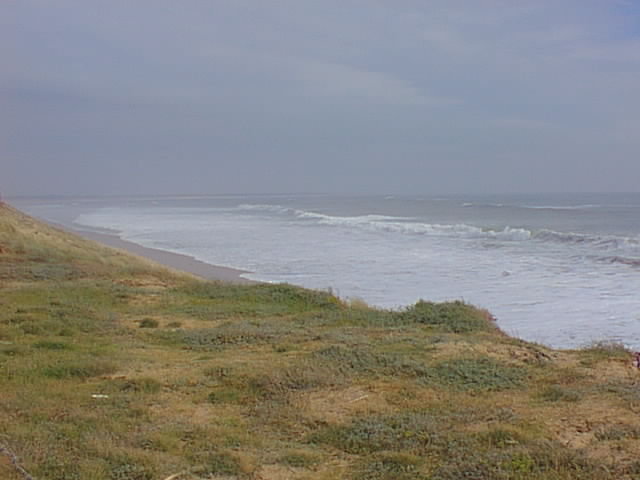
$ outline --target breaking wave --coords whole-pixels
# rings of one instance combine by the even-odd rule
[[[610,235],[600,235],[569,232],[560,232],[546,229],[532,230],[524,228],[507,226],[501,229],[487,228],[465,224],[452,224],[422,223],[411,217],[405,217],[378,215],[374,214],[354,216],[337,216],[286,207],[279,205],[262,205],[244,204],[236,207],[241,210],[265,211],[288,216],[299,220],[313,222],[322,225],[364,229],[371,231],[380,231],[405,234],[454,237],[472,239],[490,239],[516,242],[521,241],[532,241],[562,244],[582,245],[605,251],[628,252],[640,256],[640,237],[630,237]],[[636,264],[633,258],[624,260],[626,257],[616,257],[618,263]]]

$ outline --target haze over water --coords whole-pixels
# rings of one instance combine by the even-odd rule
[[[125,239],[147,246],[188,254],[206,262],[249,270],[248,278],[272,282],[287,282],[311,288],[330,288],[342,297],[359,297],[375,306],[401,308],[421,299],[437,301],[459,299],[489,309],[497,318],[499,326],[510,334],[556,347],[578,347],[600,339],[619,341],[640,349],[640,194],[563,195],[419,196],[345,196],[325,195],[211,196],[44,200],[24,200],[15,204],[38,216],[84,228],[104,228],[114,230]]]

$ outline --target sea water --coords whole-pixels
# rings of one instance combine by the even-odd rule
[[[191,255],[203,261],[249,271],[248,278],[269,282],[285,282],[317,289],[330,289],[343,298],[356,297],[378,307],[402,308],[421,299],[437,301],[462,300],[490,310],[506,333],[555,347],[577,347],[601,340],[618,341],[640,350],[640,194],[563,195],[425,196],[356,196],[310,195],[226,196],[85,199],[44,199],[14,202],[34,215],[82,228],[110,229],[125,239],[141,245]]]

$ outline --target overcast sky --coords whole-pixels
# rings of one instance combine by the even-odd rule
[[[266,193],[285,192],[422,193],[590,191],[640,191],[640,2],[633,0],[320,0],[126,0],[3,0],[0,4],[0,189],[4,194]]]

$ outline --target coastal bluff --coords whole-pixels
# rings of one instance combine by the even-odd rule
[[[579,350],[561,351],[513,338],[502,333],[490,313],[461,302],[434,303],[424,300],[402,310],[375,309],[361,301],[340,299],[328,292],[309,290],[285,284],[242,284],[204,280],[120,250],[103,246],[31,218],[5,203],[0,203],[0,478],[145,480],[228,479],[532,479],[640,479],[640,371],[633,363],[633,355],[619,344],[597,343]]]

